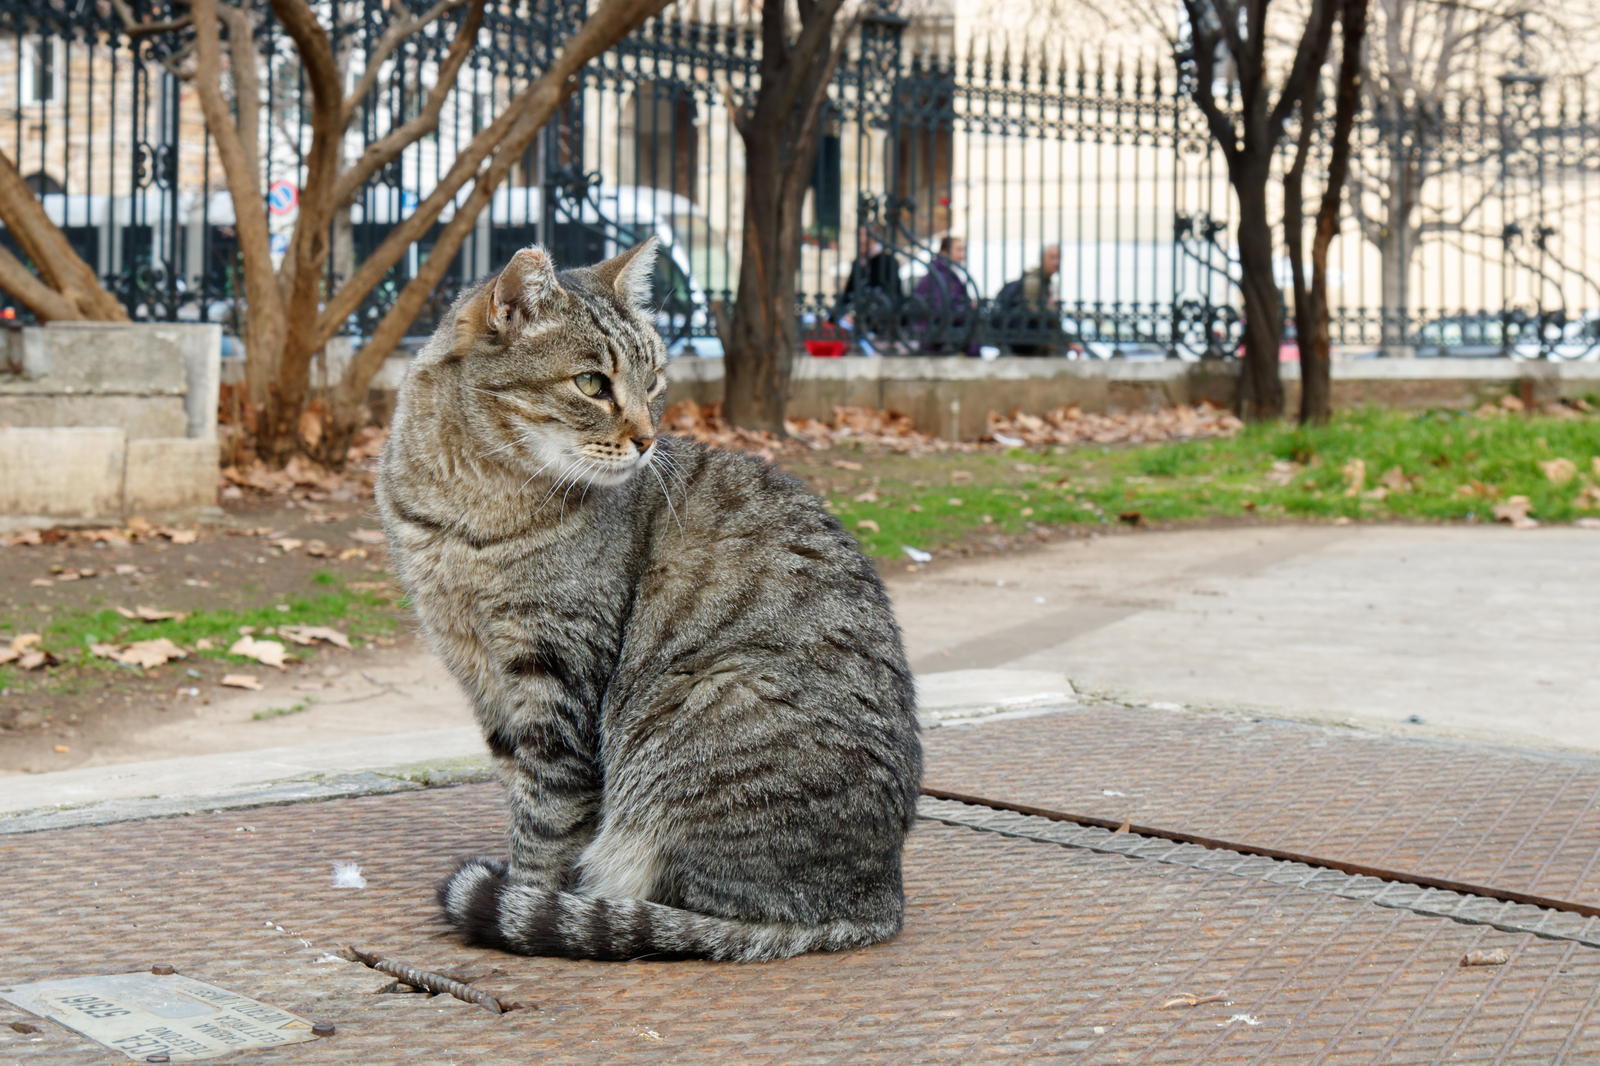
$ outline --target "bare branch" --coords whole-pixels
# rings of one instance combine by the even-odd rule
[[[335,184],[332,203],[337,207],[347,204],[370,177],[411,145],[436,129],[441,111],[449,95],[453,91],[458,73],[474,46],[483,17],[486,0],[471,0],[472,5],[452,44],[437,81],[418,115],[373,143],[340,176]],[[348,100],[342,122],[347,125],[351,112]]]
[[[724,78],[719,84],[722,96],[736,130],[742,135],[746,135],[749,122],[749,113],[734,97],[730,83]]]
[[[343,104],[342,125],[347,126],[361,102],[376,84],[382,66],[403,41],[451,11],[463,6],[469,0],[439,0],[429,11],[408,20],[397,21],[387,29],[372,52],[366,56],[362,77]],[[482,0],[477,0],[477,6],[481,12]]]
[[[1291,69],[1285,79],[1277,102],[1267,119],[1267,143],[1275,144],[1290,114],[1307,91],[1307,82],[1318,78],[1325,62],[1330,44],[1336,9],[1331,0],[1314,0]]]
[[[371,290],[429,228],[470,180],[473,191],[438,237],[432,254],[379,325],[385,334],[408,327],[421,303],[446,270],[466,233],[476,224],[476,215],[558,106],[577,88],[568,81],[597,55],[665,7],[667,0],[603,0],[575,35],[569,39],[546,73],[520,93],[503,112],[459,151],[451,167],[411,216],[403,220],[328,301],[317,322],[318,345],[335,334]],[[347,371],[346,381],[367,381],[401,334],[396,334],[382,353],[362,362],[380,336],[376,333]],[[493,162],[480,172],[480,164],[493,153]],[[398,327],[390,325],[395,315],[402,314]]]
[[[40,283],[61,295],[73,310],[73,314],[53,316],[108,320],[127,320],[126,309],[102,287],[92,268],[79,257],[59,228],[50,220],[42,205],[9,156],[0,151],[0,220],[38,272]],[[23,300],[24,293],[13,290],[13,294]],[[18,278],[17,285],[27,291],[26,287]]]
[[[177,19],[158,22],[146,22],[138,19],[124,0],[111,0],[111,5],[124,25],[124,31],[130,38],[172,32],[186,27],[192,24],[192,16],[184,16]]]
[[[44,283],[6,249],[0,245],[0,289],[9,294],[41,322],[56,320],[75,320],[83,317],[68,299]]]

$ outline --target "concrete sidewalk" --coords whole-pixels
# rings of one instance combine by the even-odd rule
[[[374,693],[356,693],[334,709],[322,708],[330,719],[330,739],[275,746],[246,746],[243,742],[272,734],[246,728],[221,735],[240,744],[232,750],[159,759],[99,764],[56,772],[0,776],[0,835],[57,828],[403,790],[489,779],[494,775],[477,725],[388,733],[375,731],[385,723],[421,721],[439,690],[418,680],[419,689],[404,691],[383,685]],[[1072,703],[1073,691],[1065,676],[1051,671],[975,670],[928,675],[917,679],[925,727],[1014,718]],[[319,723],[311,712],[304,712],[291,735],[314,733]],[[383,716],[365,723],[368,735],[349,735],[363,713]],[[254,704],[246,700],[244,710],[224,708],[218,714],[224,722],[238,718]],[[422,675],[439,672],[435,662]],[[162,729],[184,729],[179,723]]]
[[[1595,620],[1600,613],[1600,532],[1567,526],[1518,531],[1505,527],[1316,525],[1117,535],[1053,543],[1026,553],[979,558],[889,579],[916,671],[1003,667],[1061,671],[1081,689],[1123,699],[1360,724],[1364,728],[1477,739],[1522,746],[1600,751],[1600,673]]]

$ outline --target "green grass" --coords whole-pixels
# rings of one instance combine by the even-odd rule
[[[311,699],[303,698],[284,708],[272,708],[252,714],[252,720],[261,721],[287,716],[306,710],[311,704]]]
[[[319,570],[310,580],[318,589],[311,595],[289,596],[252,608],[196,611],[179,620],[148,622],[127,619],[110,609],[63,613],[41,630],[41,645],[62,661],[59,665],[25,674],[13,665],[0,666],[0,687],[24,692],[45,683],[54,691],[76,691],[109,677],[139,670],[90,655],[88,645],[168,638],[196,657],[241,664],[255,661],[228,654],[226,649],[239,638],[239,627],[255,627],[257,637],[271,638],[262,630],[282,625],[330,626],[349,632],[353,646],[363,646],[371,636],[393,632],[397,621],[397,607],[376,594],[348,589],[339,575]],[[22,618],[0,618],[0,637],[28,631]],[[212,642],[209,651],[196,648],[202,638]]]
[[[1160,524],[1243,516],[1335,520],[1490,521],[1494,504],[1517,494],[1529,497],[1532,516],[1546,523],[1600,515],[1600,507],[1579,508],[1579,493],[1600,483],[1593,464],[1600,451],[1600,419],[1481,417],[1445,412],[1410,413],[1370,409],[1338,416],[1329,426],[1309,428],[1280,424],[1251,426],[1235,438],[1138,446],[1014,449],[1009,452],[921,458],[857,456],[865,466],[852,490],[828,493],[829,506],[874,557],[901,558],[903,544],[930,551],[979,532],[1022,533],[1029,525],[1074,526],[1117,523],[1121,514]],[[1557,458],[1572,460],[1578,475],[1564,485],[1553,484],[1539,464]],[[1350,496],[1346,470],[1357,458],[1366,465],[1362,491]],[[866,489],[877,493],[878,500],[855,500]]]

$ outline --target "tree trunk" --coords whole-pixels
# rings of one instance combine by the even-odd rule
[[[1405,358],[1413,355],[1408,325],[1412,313],[1407,290],[1410,263],[1416,251],[1417,236],[1413,231],[1412,220],[1416,207],[1410,186],[1411,168],[1402,155],[1391,162],[1389,183],[1382,199],[1384,209],[1380,247],[1381,310],[1383,355],[1392,358]],[[1403,153],[1404,147],[1396,145],[1394,151]]]
[[[724,415],[733,425],[786,437],[784,418],[794,363],[799,351],[796,290],[802,239],[801,214],[818,147],[818,132],[828,87],[853,24],[845,28],[836,45],[831,42],[840,0],[817,0],[801,4],[802,32],[790,43],[785,0],[763,0],[760,88],[750,114],[729,99],[745,149],[744,181],[746,202],[739,287],[727,332],[730,345],[725,351]]]
[[[1327,260],[1331,242],[1338,233],[1341,195],[1349,173],[1351,136],[1359,103],[1361,47],[1365,33],[1369,0],[1344,0],[1340,15],[1343,39],[1329,168],[1318,213],[1312,248],[1312,282],[1309,296],[1310,336],[1300,333],[1302,384],[1300,420],[1302,424],[1324,424],[1331,418],[1331,345],[1330,314],[1327,296]]]
[[[1239,251],[1245,323],[1243,364],[1241,370],[1237,407],[1240,417],[1250,422],[1280,418],[1284,410],[1284,397],[1279,368],[1279,349],[1282,337],[1283,305],[1273,274],[1273,249],[1272,230],[1268,223],[1265,188],[1267,176],[1266,166],[1252,167],[1234,183],[1240,207]]]
[[[784,418],[794,362],[800,349],[794,288],[801,237],[799,218],[801,203],[785,193],[783,186],[783,139],[757,105],[754,123],[756,134],[747,140],[745,157],[746,201],[740,281],[729,330],[733,348],[725,354],[724,416],[735,425],[785,437]]]
[[[1308,355],[1316,326],[1316,316],[1304,266],[1304,176],[1319,115],[1321,95],[1320,77],[1304,90],[1300,106],[1300,126],[1293,163],[1284,178],[1284,233],[1286,250],[1291,269],[1292,308],[1301,373],[1301,407],[1303,423],[1308,394],[1319,392],[1319,383],[1308,379],[1315,357]]]

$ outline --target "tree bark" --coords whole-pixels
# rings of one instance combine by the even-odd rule
[[[1302,381],[1300,420],[1302,424],[1324,424],[1331,418],[1331,344],[1330,313],[1327,295],[1327,261],[1330,244],[1338,232],[1341,196],[1349,173],[1352,131],[1359,102],[1361,71],[1361,48],[1367,21],[1369,0],[1343,0],[1340,16],[1343,36],[1341,63],[1337,84],[1335,117],[1328,172],[1317,217],[1312,246],[1312,282],[1309,296],[1310,344],[1301,333],[1300,350]]]
[[[1245,325],[1245,349],[1240,378],[1238,406],[1241,419],[1252,421],[1280,418],[1284,409],[1284,397],[1279,365],[1279,352],[1283,329],[1283,304],[1273,273],[1273,240],[1266,207],[1265,174],[1258,180],[1251,179],[1235,186],[1240,209],[1238,238]]]
[[[754,106],[748,114],[736,106],[732,108],[745,150],[745,209],[739,287],[727,331],[725,356],[724,415],[733,425],[786,437],[785,414],[794,362],[800,350],[795,287],[800,260],[803,201],[815,163],[822,106],[851,24],[834,44],[834,22],[841,0],[801,0],[801,33],[793,45],[787,41],[784,0],[764,0],[760,86]]]
[[[1315,313],[1305,273],[1304,240],[1304,178],[1320,113],[1320,77],[1303,92],[1300,108],[1300,126],[1293,163],[1284,176],[1284,233],[1286,250],[1291,269],[1291,285],[1299,362],[1302,371],[1301,390],[1301,422],[1305,421],[1306,399],[1308,392],[1316,390],[1318,384],[1308,380],[1308,347],[1315,328]]]
[[[39,200],[8,155],[0,151],[0,220],[39,274],[36,279],[22,263],[8,253],[0,263],[0,285],[41,321],[72,319],[127,321],[129,316],[120,301],[102,287],[92,268],[79,257],[58,227],[49,218]]]

